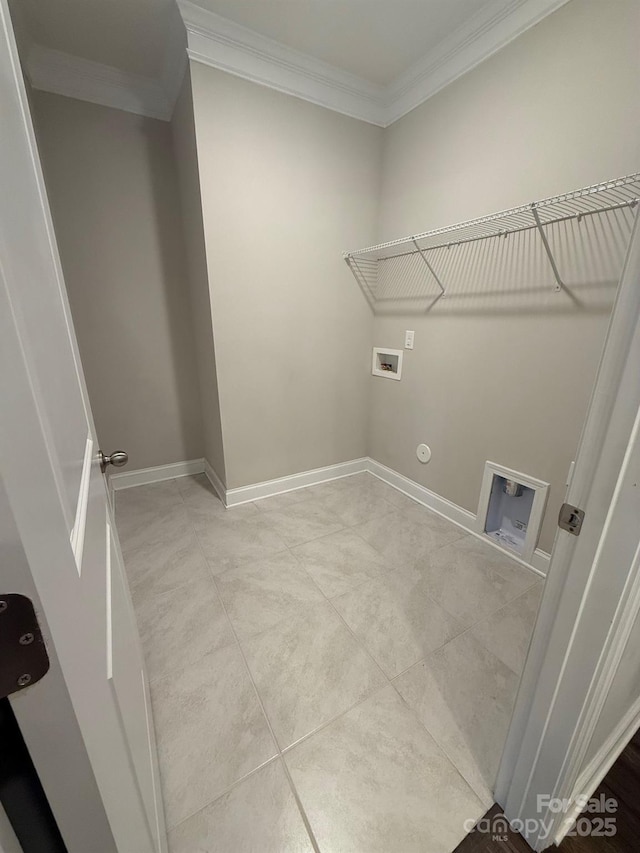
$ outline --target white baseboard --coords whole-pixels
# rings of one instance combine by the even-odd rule
[[[632,706],[597,753],[588,763],[584,770],[580,775],[571,798],[572,804],[567,811],[567,816],[553,841],[554,845],[559,845],[571,828],[583,810],[582,803],[592,797],[594,793],[611,768],[640,726],[640,698]]]
[[[228,506],[227,501],[227,491],[224,484],[216,472],[206,458],[203,460],[204,464],[204,472],[209,481],[220,499],[225,506]]]
[[[407,495],[419,503],[431,509],[440,515],[466,529],[471,530],[476,518],[475,514],[462,508],[394,470],[370,458],[368,470],[373,475]]]
[[[230,507],[314,485],[351,475],[368,471],[369,458],[363,458],[324,467],[238,488],[227,490],[225,504]]]
[[[205,459],[196,459],[166,465],[116,473],[110,475],[109,480],[110,486],[114,491],[149,484],[179,477],[201,473],[205,471]]]
[[[476,529],[476,515],[470,511],[463,508],[442,497],[416,482],[372,459],[368,459],[368,469],[370,473],[413,499],[443,517],[520,563],[542,577],[546,577],[550,559],[550,555],[539,549],[535,550],[531,563],[526,562],[513,553],[502,548],[494,540],[479,533]]]
[[[549,553],[538,548],[534,552],[530,565],[531,568],[542,577],[546,577],[548,572],[551,556]]]
[[[367,472],[407,495],[417,502],[457,525],[541,576],[546,576],[551,556],[538,548],[534,553],[532,560],[528,563],[502,548],[492,539],[481,534],[475,529],[476,515],[429,490],[425,487],[369,457],[361,458],[238,488],[228,489],[206,459],[201,459],[110,475],[111,488],[116,490],[204,472],[223,503],[228,508],[360,473]]]

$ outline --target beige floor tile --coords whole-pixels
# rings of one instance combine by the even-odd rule
[[[470,535],[438,550],[425,558],[421,565],[431,596],[460,622],[467,627],[481,620],[502,607],[511,600],[523,593],[535,583],[535,574],[521,567],[475,537]]]
[[[280,760],[274,760],[241,782],[229,792],[182,823],[169,834],[170,853],[310,853],[313,849]]]
[[[367,473],[353,478],[353,482],[358,484],[359,488],[371,495],[374,495],[397,507],[402,508],[406,506],[416,507],[416,503],[388,484],[373,475]]]
[[[279,743],[283,749],[343,712],[386,682],[385,677],[373,661],[351,634],[327,601],[299,611],[296,615],[242,644],[248,664]]]
[[[282,620],[295,616],[304,605],[325,601],[323,595],[293,555],[287,551],[280,554],[268,556],[227,571],[216,576],[216,584],[235,630],[240,638],[248,638],[273,626]]]
[[[127,490],[116,495],[117,521],[152,685],[152,700],[172,853],[310,851],[310,843],[280,759],[252,681],[256,684],[322,851],[450,853],[465,834],[464,820],[478,818],[492,800],[491,792],[542,587],[529,570],[365,472],[226,511],[203,474]],[[251,678],[235,641],[234,630],[242,643]],[[386,682],[382,669],[394,682],[403,698]]]
[[[344,527],[339,518],[332,512],[324,507],[318,499],[309,499],[279,510],[262,513],[262,517],[271,528],[278,533],[288,546],[294,546],[336,532]]]
[[[388,571],[384,579],[372,580],[333,600],[334,605],[354,632],[360,637],[371,654],[389,677],[393,677],[451,639],[464,630],[462,625],[429,596],[429,587],[421,573],[415,569],[408,568],[394,572]]]
[[[208,479],[203,473],[192,477],[185,477],[177,480],[179,490],[190,517],[196,526],[204,527],[211,521],[227,520],[238,521],[251,518],[259,515],[257,508],[250,502],[227,509],[218,496]]]
[[[473,557],[474,563],[488,566],[509,581],[518,581],[523,588],[528,588],[534,584],[540,579],[538,575],[530,569],[512,559],[508,554],[490,544],[485,540],[473,535],[466,535],[456,543],[460,552],[466,552]]]
[[[175,479],[175,484],[185,503],[197,506],[201,503],[211,501],[221,502],[216,492],[208,478],[203,472],[199,474],[180,477]]]
[[[332,479],[316,485],[308,487],[303,490],[315,498],[322,498],[347,491],[357,485],[362,485],[366,483],[371,476],[367,473],[356,474]]]
[[[421,510],[427,509],[406,494],[386,484],[383,485],[387,485],[388,492],[386,495],[386,499],[398,509],[407,509],[411,510],[417,508]]]
[[[295,786],[321,850],[362,853],[450,853],[465,835],[465,819],[477,820],[485,810],[483,805],[421,724],[389,685],[285,754]]]
[[[421,507],[417,506],[396,510],[386,515],[353,527],[354,531],[372,545],[390,564],[403,565],[418,562],[441,547],[458,539],[463,535],[461,529]]]
[[[169,828],[174,826],[219,796],[235,782],[273,757],[277,751],[238,648],[235,644],[203,657],[184,670],[172,673],[152,683],[152,700],[167,821]]]
[[[381,495],[375,484],[366,483],[362,485],[355,485],[351,488],[342,492],[338,492],[318,499],[322,505],[336,516],[344,526],[351,526],[386,515],[394,511],[394,506]]]
[[[150,681],[176,670],[185,669],[206,654],[235,643],[235,639],[214,584],[213,579],[209,576],[160,595],[147,596],[135,609]]]
[[[116,513],[116,526],[123,553],[126,554],[143,549],[148,549],[158,545],[161,546],[177,536],[182,536],[192,529],[184,504],[178,494],[179,502],[150,509],[141,507]]]
[[[255,516],[248,518],[237,518],[230,513],[218,518],[207,517],[206,512],[197,511],[191,514],[197,536],[205,556],[213,573],[217,574],[251,560],[257,560],[286,550],[286,544],[278,533],[264,519],[266,515],[255,509]]]
[[[415,711],[433,737],[451,759],[488,808],[493,802],[494,784],[509,725],[519,681],[516,675],[468,633],[455,639],[397,678],[393,683],[407,702]]]
[[[518,675],[522,672],[526,658],[544,586],[542,581],[538,581],[523,595],[508,604],[471,629],[471,633],[490,651]]]
[[[210,572],[197,539],[190,525],[181,523],[176,525],[169,524],[165,529],[165,536],[135,550],[123,552],[126,571],[136,605],[154,595],[164,593],[187,583],[210,578]]]
[[[122,548],[125,553],[149,544],[161,537],[164,528],[168,525],[179,523],[186,525],[186,516],[182,499],[173,480],[115,491],[115,511],[116,527]]]
[[[325,595],[330,598],[340,595],[369,580],[374,580],[384,574],[385,569],[382,557],[376,550],[355,533],[349,530],[343,530],[293,548],[292,552],[299,560]]]
[[[309,488],[302,488],[254,501],[254,506],[262,512],[279,511],[301,503],[313,497]]]
[[[115,492],[115,500],[116,516],[122,515],[124,520],[137,513],[153,513],[173,508],[180,505],[180,495],[175,480],[168,480],[127,489],[122,489]]]

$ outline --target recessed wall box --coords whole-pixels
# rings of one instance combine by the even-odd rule
[[[549,484],[491,462],[486,462],[476,521],[477,532],[491,539],[506,550],[516,554],[527,562],[531,562],[538,540],[546,503]]]
[[[401,380],[403,351],[401,350],[373,347],[372,370],[372,374],[374,375],[397,380]]]

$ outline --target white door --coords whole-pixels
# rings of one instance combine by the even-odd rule
[[[0,433],[0,477],[24,552],[53,653],[61,671],[118,853],[156,853],[167,849],[147,682],[135,622],[105,482],[98,460],[98,447],[76,343],[8,8],[6,0],[0,0]],[[52,741],[58,736],[52,720],[43,706],[41,723]],[[17,591],[2,588],[2,580],[11,577],[0,568],[0,592]],[[111,853],[102,846],[77,853]],[[12,703],[20,722],[19,692]]]

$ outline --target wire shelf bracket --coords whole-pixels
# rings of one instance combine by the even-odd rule
[[[571,294],[562,277],[545,229],[554,224],[575,220],[579,223],[585,218],[618,210],[636,208],[640,199],[640,172],[492,214],[480,218],[406,237],[351,252],[344,253],[344,258],[374,311],[379,298],[378,291],[380,264],[391,261],[401,264],[401,259],[419,256],[439,289],[437,299],[446,295],[446,288],[428,256],[433,250],[452,247],[488,239],[505,238],[512,234],[535,230],[539,235],[555,281],[555,290]],[[399,267],[394,267],[391,274],[398,274]],[[413,267],[407,274],[415,274]]]
[[[426,256],[425,252],[419,247],[417,242],[414,238],[413,242],[418,252],[422,258],[429,271],[435,280],[439,287],[441,292],[441,295],[444,296],[446,292],[445,288]]]
[[[556,282],[556,291],[559,291],[565,288],[552,251],[543,228],[538,212],[534,203],[531,206],[532,214],[534,218],[537,230],[540,235],[544,249],[550,263]]]

